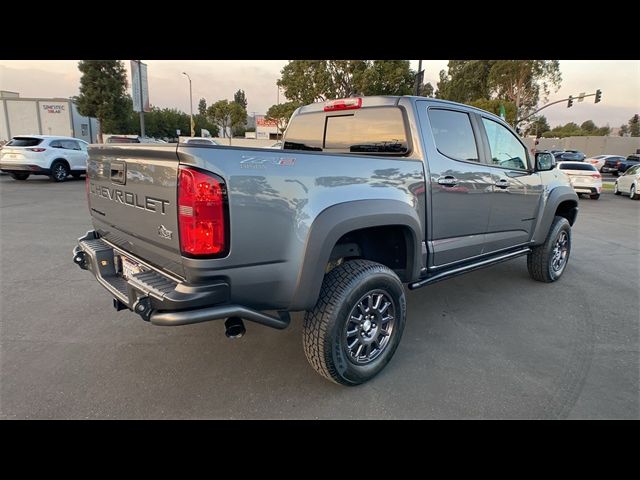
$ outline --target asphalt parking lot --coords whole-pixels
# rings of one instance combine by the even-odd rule
[[[115,312],[110,297],[91,276],[71,262],[71,251],[77,238],[91,227],[85,196],[84,180],[53,184],[45,177],[33,177],[24,183],[0,176],[0,363],[0,419],[205,419],[363,418],[370,419],[451,418],[589,418],[640,419],[639,380],[640,203],[605,192],[599,200],[581,199],[570,263],[561,281],[552,285],[530,281],[523,258],[407,293],[409,317],[403,339],[390,365],[372,382],[352,389],[327,382],[308,365],[301,346],[301,314],[295,314],[290,328],[281,332],[248,323],[246,337],[232,342],[225,337],[222,321],[182,327],[154,327],[129,312]]]

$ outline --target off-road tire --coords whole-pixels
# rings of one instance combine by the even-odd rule
[[[379,373],[391,359],[400,341],[406,320],[406,302],[402,283],[396,274],[386,266],[367,260],[352,260],[341,264],[325,275],[319,298],[313,310],[306,311],[303,330],[303,345],[306,357],[311,365],[319,374],[336,383],[351,386],[366,382]],[[347,341],[344,337],[353,309],[357,307],[362,298],[372,291],[383,292],[393,304],[394,322],[388,341],[377,357],[371,359],[369,363],[359,364],[351,358]]]
[[[569,260],[571,249],[571,229],[568,219],[556,215],[543,245],[532,247],[532,251],[527,255],[527,265],[530,276],[534,279],[538,281],[549,283],[557,281],[562,275],[566,269],[566,266]],[[553,254],[556,243],[562,232],[565,232],[568,240],[568,249],[566,253],[566,258],[560,271],[556,271],[552,268]]]

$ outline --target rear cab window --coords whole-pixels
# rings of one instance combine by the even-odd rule
[[[571,170],[592,171],[598,171],[592,164],[578,163],[559,163],[558,168],[562,170]]]
[[[318,151],[337,153],[371,154],[382,155],[407,155],[410,150],[405,119],[401,107],[366,107],[361,109],[336,112],[316,112],[299,114],[294,117],[285,134],[284,149]]]
[[[39,145],[43,140],[38,138],[28,137],[15,137],[8,142],[5,146],[24,147],[31,147]]]

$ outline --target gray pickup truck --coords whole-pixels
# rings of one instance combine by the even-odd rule
[[[330,381],[352,386],[371,379],[389,362],[399,343],[407,317],[403,283],[416,289],[453,276],[526,255],[529,274],[536,280],[549,283],[559,279],[566,267],[571,247],[571,229],[578,213],[578,198],[549,152],[530,157],[523,142],[503,120],[485,111],[452,102],[416,97],[375,96],[334,100],[300,107],[289,121],[282,150],[191,144],[165,145],[91,145],[87,170],[87,195],[94,228],[79,240],[72,259],[80,268],[89,270],[110,293],[116,310],[129,309],[154,325],[183,325],[225,318],[226,336],[238,337],[246,333],[243,319],[278,329],[287,328],[291,312],[304,311],[303,346],[311,366]]]

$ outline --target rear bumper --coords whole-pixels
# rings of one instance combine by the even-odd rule
[[[608,173],[617,172],[619,168],[615,167],[607,166],[606,165],[602,167],[601,170],[604,173]]]
[[[228,304],[230,297],[230,285],[224,280],[212,281],[204,285],[190,285],[179,281],[156,270],[149,268],[142,272],[131,275],[128,279],[123,277],[118,257],[124,255],[134,261],[139,260],[128,253],[121,251],[97,236],[96,231],[89,231],[86,235],[78,240],[78,244],[73,251],[73,261],[82,269],[89,270],[97,280],[114,298],[114,305],[117,310],[127,308],[138,314],[145,320],[157,325],[186,325],[236,316],[278,329],[287,328],[290,316],[282,311],[277,318],[243,306]]]
[[[8,163],[0,163],[0,170],[9,173],[29,173],[37,175],[50,175],[50,169],[41,167],[37,165],[32,164]]]

